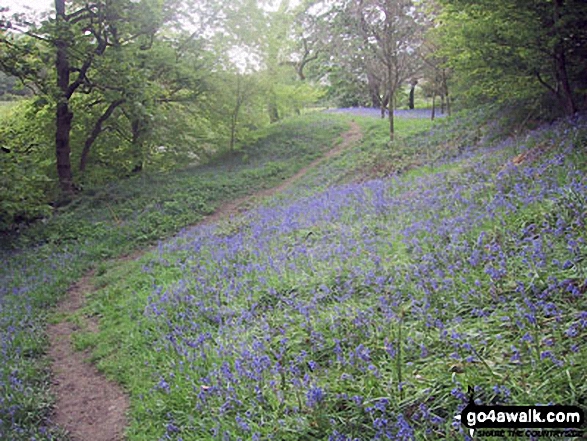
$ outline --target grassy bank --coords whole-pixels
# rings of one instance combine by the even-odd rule
[[[587,336],[585,242],[587,121],[583,118],[562,121],[518,137],[501,138],[498,124],[469,124],[483,115],[469,115],[469,120],[446,121],[429,135],[398,144],[406,153],[397,158],[397,150],[375,151],[378,163],[406,164],[390,178],[352,181],[349,176],[371,160],[370,143],[385,132],[374,120],[358,120],[368,132],[363,145],[327,164],[286,196],[235,221],[192,229],[160,245],[158,250],[124,267],[104,267],[87,313],[101,317],[101,334],[78,336],[79,348],[92,348],[99,366],[129,389],[132,399],[132,424],[127,435],[134,440],[166,439],[201,440],[273,439],[277,440],[462,439],[468,436],[454,417],[468,403],[467,388],[473,386],[478,404],[585,404],[587,353],[583,342]],[[347,184],[329,187],[333,179]]]

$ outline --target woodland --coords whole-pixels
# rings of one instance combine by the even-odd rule
[[[12,14],[6,8],[0,23],[0,60],[2,91],[6,98],[26,94],[1,128],[3,182],[0,226],[4,229],[48,214],[53,206],[66,203],[85,188],[146,170],[168,170],[188,162],[205,161],[219,152],[231,151],[259,128],[304,111],[307,107],[343,107],[365,105],[388,110],[390,139],[394,134],[393,110],[399,106],[414,107],[414,92],[417,84],[428,101],[436,98],[447,111],[487,102],[516,103],[538,114],[571,115],[585,106],[586,72],[585,4],[580,1],[473,2],[467,1],[400,1],[382,0],[277,2],[261,1],[129,1],[55,2],[54,9],[44,14]]]
[[[572,406],[587,415],[587,2],[579,0],[53,0],[45,11],[0,8],[0,440],[238,440],[315,441],[477,439],[487,426],[467,426],[463,414],[473,406]],[[566,427],[520,428],[511,440],[546,438],[547,429],[568,440],[586,436],[585,428],[571,422]]]

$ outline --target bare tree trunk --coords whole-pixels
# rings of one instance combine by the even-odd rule
[[[388,89],[387,93],[388,97],[389,125],[389,135],[390,141],[394,140],[395,131],[394,120],[394,109],[395,101],[394,103],[396,88],[397,84],[394,84],[395,78],[396,78],[393,74],[391,60],[388,60],[387,69],[387,85]]]
[[[371,73],[367,72],[367,76],[369,92],[371,96],[372,107],[376,108],[381,107],[380,86],[380,81]]]
[[[415,92],[415,88],[417,84],[417,82],[412,82],[409,94],[409,109],[412,110],[415,108],[414,98]]]
[[[56,111],[56,124],[55,139],[56,155],[58,179],[63,196],[69,197],[74,193],[73,180],[71,165],[70,135],[73,116],[69,106],[69,90],[70,66],[67,51],[68,44],[64,34],[64,28],[66,24],[65,9],[65,0],[55,0],[56,18],[56,23],[58,30],[58,36],[55,42],[56,50],[56,59],[55,63],[57,75],[57,86],[59,90],[58,101]]]
[[[447,115],[451,117],[451,102],[449,93],[447,77],[445,69],[442,69],[442,85],[443,91],[446,101],[446,105]]]
[[[382,99],[380,101],[381,119],[384,119],[385,117],[385,112],[386,112],[389,101],[389,95],[387,91],[386,93]]]
[[[394,122],[394,92],[395,92],[392,87],[390,87],[389,94],[388,106],[389,118],[389,127],[390,141],[394,140],[395,131]]]
[[[431,120],[434,120],[435,118],[435,111],[436,103],[435,101],[436,95],[434,92],[432,99],[432,107]]]
[[[382,104],[381,103],[381,99],[379,93],[376,91],[372,91],[371,94],[371,99],[372,107],[375,108],[381,108]]]

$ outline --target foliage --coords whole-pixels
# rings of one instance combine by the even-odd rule
[[[551,95],[560,113],[571,114],[584,105],[585,73],[587,68],[585,53],[587,38],[585,31],[585,3],[580,1],[563,1],[513,2],[508,0],[487,2],[453,1],[441,1],[445,8],[440,29],[444,53],[448,58],[446,63],[456,70],[460,93],[474,100],[497,100],[511,103],[517,100],[539,99],[547,93]]]
[[[18,83],[17,78],[6,74],[0,71],[0,100],[6,101],[10,101],[29,94],[31,92],[26,90],[19,87]]]
[[[583,1],[444,0],[429,3],[388,0],[277,2],[238,0],[232,2],[167,0],[73,1],[58,0],[56,16],[34,24],[24,16],[0,16],[0,91],[15,91],[15,77],[35,96],[0,110],[0,229],[5,250],[0,253],[0,439],[61,439],[65,435],[47,424],[51,404],[44,335],[47,311],[82,273],[99,263],[101,288],[87,312],[102,317],[102,334],[77,342],[93,349],[102,369],[129,388],[134,404],[130,439],[426,439],[467,437],[452,418],[466,403],[465,388],[472,385],[481,403],[585,402],[585,299],[586,123],[584,116],[570,116],[587,105],[587,10]],[[215,211],[221,203],[278,184],[321,155],[349,122],[347,117],[314,115],[284,120],[318,101],[348,105],[394,106],[404,85],[424,77],[423,90],[450,103],[448,89],[454,86],[461,102],[510,104],[506,115],[484,107],[437,122],[399,119],[394,140],[388,143],[384,121],[355,117],[365,136],[357,147],[325,161],[281,195],[225,223],[181,230]],[[110,269],[104,261],[180,233],[140,261]],[[524,133],[543,109],[570,118]],[[58,208],[59,186],[83,192],[67,206]],[[424,40],[422,28],[433,27]]]
[[[21,114],[27,120],[17,125],[21,138],[29,130],[36,133],[44,129],[42,146],[54,144],[57,160],[52,160],[52,151],[43,149],[43,162],[53,164],[54,171],[34,170],[35,174],[50,174],[51,185],[36,185],[32,194],[44,201],[58,197],[57,182],[64,188],[74,186],[78,191],[142,171],[166,170],[189,163],[199,163],[226,149],[232,150],[253,131],[273,120],[300,113],[303,107],[316,101],[320,95],[320,90],[309,82],[296,81],[294,71],[282,62],[292,14],[287,5],[275,12],[266,11],[260,3],[234,2],[220,15],[217,2],[204,0],[196,5],[174,0],[156,3],[145,0],[125,5],[100,2],[90,4],[70,3],[61,21],[50,18],[39,24],[30,25],[23,16],[2,20],[0,66],[36,91],[35,111]],[[57,90],[54,85],[54,60],[60,41],[64,43],[62,58],[69,63],[69,84]],[[244,61],[232,58],[236,50],[258,55],[260,63],[253,57]],[[74,118],[70,122],[54,112],[64,103]],[[189,31],[183,30],[182,10],[193,22]],[[251,24],[246,28],[235,24],[246,15]],[[63,140],[55,145],[55,122]],[[5,212],[8,225],[16,213]],[[267,27],[268,32],[252,31]],[[270,107],[273,116],[266,113]]]
[[[163,145],[173,154],[178,150],[195,154],[201,146],[193,142],[193,133],[161,130],[159,126],[169,113],[175,113],[178,121],[189,122],[182,103],[195,104],[205,88],[204,81],[206,59],[199,36],[177,30],[167,33],[161,32],[174,26],[184,3],[177,1],[155,2],[144,0],[139,2],[96,2],[91,4],[69,3],[65,9],[62,1],[56,3],[56,16],[38,24],[31,24],[20,18],[4,21],[1,39],[0,66],[37,92],[54,112],[56,168],[60,186],[65,193],[71,193],[73,184],[88,181],[84,173],[95,150],[100,149],[97,163],[107,167],[111,176],[120,175],[121,170],[138,170],[150,162],[154,148]],[[53,84],[56,75],[58,87]],[[190,145],[184,141],[190,137]]]
[[[307,56],[315,63],[308,65],[308,75],[328,85],[327,98],[336,105],[344,107],[368,105],[379,108],[393,109],[403,85],[422,76],[423,55],[421,51],[425,29],[432,26],[419,2],[370,0],[366,1],[323,1],[309,2],[303,14],[307,37],[302,37]],[[390,118],[390,138],[394,131],[392,118]]]
[[[24,222],[50,214],[49,200],[47,196],[48,189],[52,187],[51,177],[53,169],[51,160],[47,160],[48,141],[44,136],[43,117],[42,112],[38,112],[35,126],[31,127],[22,115],[35,115],[34,103],[30,101],[22,101],[15,105],[11,106],[10,110],[0,117],[2,121],[0,128],[0,169],[2,173],[0,180],[0,231],[7,230],[20,222]]]

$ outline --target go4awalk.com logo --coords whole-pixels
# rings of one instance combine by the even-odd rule
[[[532,437],[565,438],[582,437],[584,433],[583,428],[585,421],[585,416],[583,410],[576,406],[555,405],[549,406],[516,406],[494,405],[475,405],[472,389],[469,389],[469,404],[455,418],[468,428],[471,436],[515,437]]]

